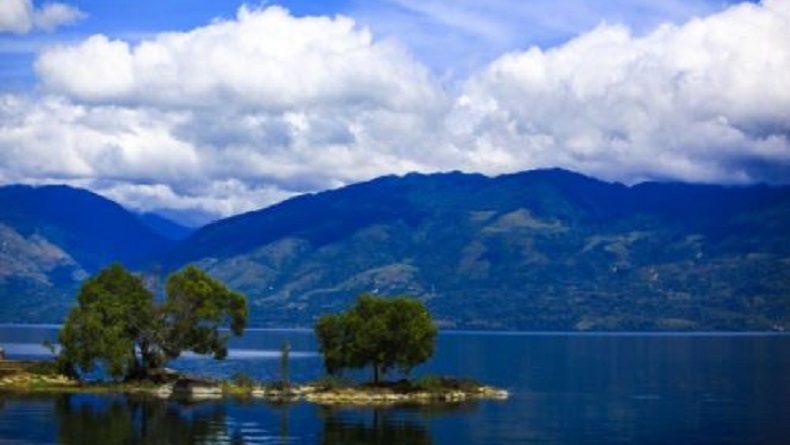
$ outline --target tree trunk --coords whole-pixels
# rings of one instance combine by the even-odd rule
[[[374,372],[374,384],[378,385],[380,380],[380,369],[378,364],[374,364],[373,366]]]
[[[148,340],[143,340],[140,345],[141,355],[141,367],[147,372],[151,366],[150,359],[150,348]]]
[[[136,346],[133,342],[131,349],[131,366],[130,375],[136,375],[139,370],[141,365],[136,352]]]

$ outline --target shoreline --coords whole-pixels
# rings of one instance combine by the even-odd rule
[[[156,383],[149,381],[98,383],[81,382],[56,373],[33,373],[29,368],[35,363],[22,363],[19,370],[5,369],[5,375],[0,375],[0,392],[31,394],[142,394],[160,398],[192,401],[219,400],[226,398],[247,398],[279,403],[292,403],[303,402],[329,406],[366,406],[432,404],[455,404],[469,401],[492,400],[506,400],[509,396],[508,391],[468,380],[438,378],[431,384],[422,386],[409,382],[389,382],[378,385],[367,384],[351,385],[329,385],[320,383],[296,384],[284,388],[273,385],[252,384],[240,385],[229,381],[205,380],[182,376],[167,383]],[[5,361],[0,363],[14,366],[14,362]]]

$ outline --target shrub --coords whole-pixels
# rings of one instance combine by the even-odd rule
[[[250,388],[254,387],[256,383],[252,377],[247,374],[243,372],[238,372],[232,376],[232,380],[233,384],[239,387],[244,388]]]
[[[441,376],[427,375],[418,379],[413,385],[415,389],[428,392],[442,392],[453,391],[474,392],[483,386],[478,381],[471,379],[463,379]]]

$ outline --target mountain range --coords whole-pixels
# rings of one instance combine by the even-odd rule
[[[343,309],[360,292],[412,295],[424,301],[440,325],[447,328],[547,330],[772,330],[790,326],[790,187],[749,186],[735,187],[673,183],[645,183],[632,186],[605,182],[556,168],[492,177],[465,173],[417,174],[384,177],[330,191],[303,195],[264,209],[217,221],[192,233],[136,215],[90,192],[66,187],[0,187],[0,321],[58,322],[63,318],[81,279],[115,259],[152,277],[193,262],[249,297],[252,326],[310,326],[318,315]]]
[[[146,222],[144,217],[133,214],[116,203],[88,191],[64,186],[37,186],[0,186],[0,303],[0,321],[60,322],[73,301],[80,283],[83,279],[115,260],[133,267],[145,264],[151,259],[164,254],[175,245],[175,240],[160,234]]]

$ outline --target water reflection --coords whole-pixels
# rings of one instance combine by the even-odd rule
[[[148,398],[139,398],[128,396],[63,395],[56,399],[54,410],[58,426],[58,441],[63,444],[129,444],[133,443],[150,445],[167,444],[221,443],[245,443],[228,433],[224,405],[220,404],[201,404],[187,405]]]
[[[323,426],[320,443],[326,445],[380,444],[378,445],[399,444],[427,445],[432,443],[431,435],[424,422],[413,418],[404,418],[389,410],[373,409],[359,412],[346,412],[326,410],[322,416]]]
[[[387,445],[402,444],[425,445],[434,443],[428,420],[448,414],[471,413],[477,410],[478,405],[474,403],[463,403],[455,405],[423,405],[394,408],[390,407],[350,409],[334,408],[322,408],[319,413],[323,426],[319,444],[325,445],[353,445],[358,444]]]
[[[369,444],[374,445],[405,444],[424,445],[436,443],[432,426],[435,420],[475,415],[479,405],[472,403],[444,406],[329,408],[305,403],[274,404],[252,399],[192,402],[159,399],[154,397],[116,394],[65,394],[53,395],[0,393],[0,444],[4,437],[14,437],[16,444],[57,443],[66,445],[89,444],[141,444],[145,445],[176,444],[308,444],[338,445]]]

